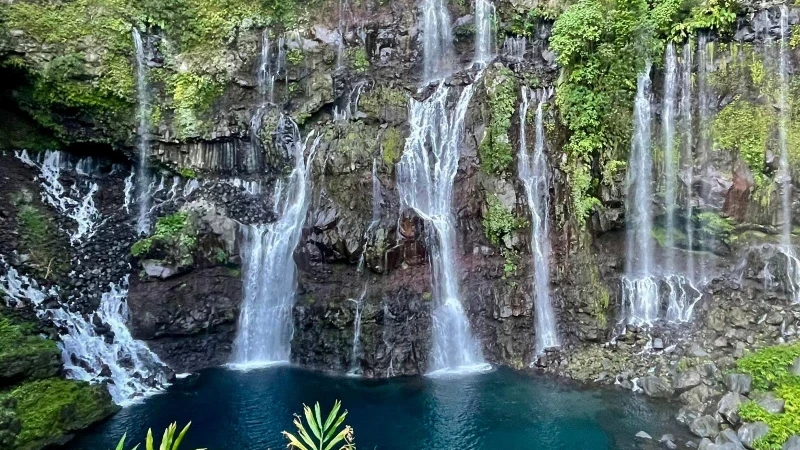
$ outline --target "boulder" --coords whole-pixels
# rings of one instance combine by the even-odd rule
[[[787,440],[782,447],[782,450],[800,450],[800,435],[794,435]]]
[[[744,447],[741,442],[737,434],[734,430],[730,429],[725,429],[718,435],[714,443],[719,446],[725,446],[728,448],[739,450],[744,450]]]
[[[655,398],[668,398],[673,394],[673,390],[660,378],[655,376],[646,376],[639,380],[638,384],[648,396]]]
[[[711,393],[708,387],[702,384],[701,384],[681,394],[679,398],[684,404],[691,405],[701,405],[707,400]]]
[[[724,377],[724,382],[729,391],[734,392],[745,395],[751,392],[752,386],[752,376],[745,374],[729,374]]]
[[[639,431],[635,436],[637,439],[646,440],[652,440],[652,436],[647,433],[643,431]]]
[[[690,371],[682,372],[677,374],[674,380],[673,386],[676,392],[683,392],[698,386],[702,383],[702,379],[700,374],[694,370],[688,370]]]
[[[709,415],[705,415],[700,417],[699,417],[692,421],[689,426],[692,433],[701,438],[715,438],[719,433],[719,426],[715,418]],[[701,440],[700,448],[702,448],[703,443]]]
[[[772,414],[779,414],[784,412],[785,401],[776,397],[773,393],[769,392],[764,393],[759,393],[752,396],[756,403],[763,408],[768,412]]]
[[[769,426],[763,422],[755,422],[753,423],[746,423],[741,426],[738,431],[737,434],[740,440],[746,448],[753,449],[753,442],[766,435],[769,431]]]
[[[730,423],[734,425],[738,424],[740,420],[739,411],[740,405],[748,399],[737,392],[730,392],[721,398],[718,404],[717,412]]]
[[[700,442],[698,446],[698,450],[708,450],[710,446],[714,445],[712,441],[711,440],[707,438],[703,438]]]
[[[676,450],[678,447],[674,440],[674,436],[671,434],[664,434],[659,440],[661,447],[667,450]]]
[[[798,357],[791,366],[790,365],[789,372],[794,376],[800,376],[800,357]]]

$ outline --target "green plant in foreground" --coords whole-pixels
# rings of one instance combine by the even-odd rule
[[[761,390],[774,390],[775,395],[785,401],[784,412],[779,414],[773,414],[768,412],[756,402],[750,401],[742,405],[739,412],[743,420],[747,422],[764,421],[770,428],[769,433],[754,443],[753,448],[757,450],[780,450],[784,442],[792,435],[800,434],[800,377],[792,375],[788,370],[790,366],[800,355],[800,343],[789,345],[783,345],[766,348],[750,354],[740,359],[737,363],[739,371],[752,375],[754,388]]]
[[[177,430],[177,424],[174,422],[166,428],[160,444],[157,450],[178,450],[181,443],[189,429],[191,422],[188,423],[176,437],[175,433]],[[155,450],[152,429],[148,429],[145,445],[145,450]],[[116,447],[116,450],[124,450],[126,435],[123,435]],[[130,450],[137,450],[139,446],[138,444]]]
[[[353,441],[353,430],[348,424],[339,430],[347,415],[347,411],[339,413],[341,402],[337,400],[326,420],[323,423],[319,402],[315,404],[313,412],[311,408],[304,405],[305,422],[312,434],[307,431],[302,419],[299,415],[295,415],[294,424],[299,432],[297,436],[284,430],[283,434],[289,441],[289,447],[301,450],[333,450],[339,443],[344,444],[336,450],[355,450],[355,445]]]

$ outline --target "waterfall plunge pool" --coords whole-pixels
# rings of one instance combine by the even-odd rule
[[[126,408],[108,421],[90,430],[66,446],[71,450],[112,450],[124,432],[128,435],[126,448],[143,441],[148,427],[152,427],[157,441],[166,426],[176,420],[181,427],[190,420],[193,424],[181,448],[277,450],[287,448],[281,430],[293,431],[293,413],[302,413],[302,405],[319,401],[324,411],[329,410],[335,399],[340,399],[349,413],[345,423],[354,426],[356,446],[361,449],[398,450],[629,450],[658,447],[657,439],[664,433],[677,431],[681,426],[673,419],[677,406],[649,401],[645,397],[614,389],[590,388],[542,376],[534,376],[502,368],[490,372],[457,378],[410,377],[387,380],[370,380],[352,377],[337,377],[286,366],[279,366],[259,370],[243,371],[213,368],[177,381],[163,393]],[[655,439],[644,448],[634,436],[642,429]]]

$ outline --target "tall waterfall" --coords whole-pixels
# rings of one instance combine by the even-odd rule
[[[707,34],[701,34],[698,39],[698,72],[697,76],[698,94],[698,119],[699,125],[698,148],[698,158],[697,163],[703,172],[707,172],[712,143],[711,128],[713,119],[712,108],[712,93],[709,81],[709,65],[714,64],[710,59],[712,46],[708,41]],[[699,270],[700,283],[708,282],[708,253],[706,248],[700,253]],[[704,191],[700,194],[706,196]]]
[[[666,50],[665,63],[664,92],[662,110],[662,126],[664,157],[664,203],[666,210],[666,220],[665,224],[666,232],[665,243],[667,260],[666,265],[668,270],[675,271],[675,246],[676,220],[675,216],[677,205],[677,192],[676,188],[677,176],[677,166],[678,162],[675,152],[675,119],[677,95],[677,55],[673,44],[669,43]]]
[[[451,68],[454,51],[450,17],[446,0],[422,0],[422,27],[424,78],[426,82],[447,75]]]
[[[396,167],[401,210],[412,209],[425,221],[431,263],[433,267],[435,306],[433,313],[433,344],[431,370],[435,372],[456,372],[486,369],[479,341],[473,336],[459,296],[457,261],[454,255],[455,250],[454,219],[451,211],[452,191],[458,165],[459,153],[466,111],[474,90],[474,84],[464,87],[454,111],[447,108],[448,87],[442,83],[429,99],[422,101],[410,100],[410,135],[406,142],[403,154]]]
[[[296,268],[292,255],[300,239],[310,197],[310,186],[311,164],[321,136],[316,137],[307,155],[305,155],[309,137],[303,142],[296,123],[285,116],[279,121],[278,132],[287,153],[294,157],[294,167],[287,179],[275,186],[275,211],[279,218],[272,224],[242,226],[243,284],[244,297],[239,320],[238,332],[235,338],[233,364],[241,366],[255,366],[288,361],[290,356],[290,342],[293,331],[291,314],[296,294]]]
[[[543,107],[549,94],[542,92],[538,101],[535,118],[535,132],[534,153],[532,157],[528,152],[526,138],[526,125],[529,103],[535,94],[523,85],[522,90],[522,102],[520,112],[520,131],[518,161],[518,175],[524,185],[532,221],[531,250],[533,261],[534,280],[533,280],[535,312],[536,316],[535,329],[536,336],[535,351],[540,355],[545,349],[559,346],[555,316],[550,299],[550,256],[551,250],[549,236],[549,189],[547,160],[544,152]]]
[[[488,0],[475,0],[475,64],[484,67],[495,58],[496,44],[496,32],[495,28],[496,14],[496,10],[494,4]]]
[[[682,165],[682,176],[685,186],[684,199],[686,245],[688,249],[686,264],[686,272],[690,278],[695,278],[694,241],[693,204],[693,192],[692,187],[694,174],[693,131],[692,104],[692,69],[693,63],[691,43],[687,41],[683,47],[682,56],[682,75],[681,98],[680,102],[683,150],[681,155]]]
[[[791,234],[792,222],[791,211],[792,189],[792,176],[788,152],[788,139],[789,105],[788,101],[789,75],[788,35],[789,31],[788,16],[788,8],[783,4],[780,8],[780,35],[779,58],[779,97],[778,101],[779,115],[780,170],[778,182],[781,190],[782,222],[781,244],[791,251]]]
[[[147,161],[149,150],[149,88],[147,82],[147,65],[144,45],[139,30],[133,26],[132,33],[136,59],[137,109],[138,122],[137,133],[137,151],[138,163],[136,173],[136,185],[138,212],[137,221],[137,231],[141,234],[146,234],[150,228],[150,219],[149,215],[151,199],[148,193],[150,182]]]
[[[626,185],[627,189],[626,216],[626,273],[622,280],[623,313],[627,322],[638,325],[650,324],[658,318],[659,306],[658,285],[653,276],[653,263],[654,251],[652,243],[652,175],[653,163],[651,153],[651,123],[650,74],[651,64],[648,62],[644,71],[638,76],[637,91],[634,108],[634,132],[628,166]]]

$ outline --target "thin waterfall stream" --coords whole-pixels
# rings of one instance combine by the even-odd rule
[[[536,95],[524,85],[522,91],[522,103],[520,109],[520,131],[518,161],[518,174],[525,187],[526,196],[531,216],[531,251],[533,262],[533,279],[535,315],[535,353],[541,355],[546,349],[560,346],[556,328],[557,323],[550,299],[550,255],[551,251],[548,220],[549,216],[549,191],[547,158],[544,151],[543,107],[552,93],[542,91],[539,95],[535,116],[535,130],[534,153],[530,155],[527,148],[526,129],[527,116],[529,105]]]
[[[138,214],[136,227],[139,234],[146,234],[150,228],[150,210],[151,198],[149,194],[150,178],[147,161],[149,153],[149,87],[147,83],[147,62],[144,44],[139,30],[134,27],[132,33],[136,59],[136,80],[138,125],[137,130],[137,153],[138,161],[136,169],[136,186]]]

